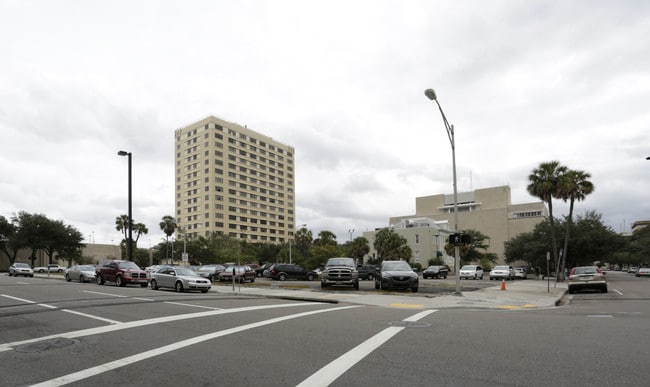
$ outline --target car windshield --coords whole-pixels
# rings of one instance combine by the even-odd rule
[[[350,258],[332,258],[327,261],[327,265],[330,266],[344,266],[355,267],[354,260]]]
[[[17,263],[16,262],[15,267],[25,268],[29,268],[29,265],[28,265],[24,263]]]
[[[475,270],[475,266],[464,266],[460,269],[463,270]]]
[[[412,271],[412,268],[404,261],[401,261],[397,262],[385,262],[383,263],[382,270],[387,271]]]
[[[78,270],[83,271],[95,271],[95,267],[91,265],[83,265],[78,267]]]
[[[140,269],[134,262],[128,261],[126,262],[120,262],[119,264],[119,268],[124,269],[136,270],[140,270]]]
[[[507,266],[497,266],[493,269],[496,270],[509,270],[509,267]]]
[[[195,272],[189,269],[185,268],[177,268],[175,269],[177,277],[178,276],[198,276]]]
[[[594,267],[576,267],[574,273],[575,274],[593,274],[597,273],[597,269]]]

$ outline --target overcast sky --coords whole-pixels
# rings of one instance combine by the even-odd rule
[[[424,90],[433,87],[448,119],[456,128],[456,150],[459,192],[510,184],[513,204],[538,201],[526,192],[528,174],[543,161],[557,160],[570,168],[590,172],[596,190],[575,208],[579,215],[590,209],[601,213],[606,224],[618,232],[628,230],[633,221],[650,219],[650,127],[650,1],[433,1],[336,1],[50,1],[0,0],[0,214],[8,218],[21,211],[44,214],[78,228],[89,242],[118,243],[122,237],[114,228],[115,217],[127,213],[127,158],[116,156],[119,149],[133,152],[133,218],[149,226],[149,234],[141,238],[140,247],[158,244],[164,237],[158,225],[163,215],[174,215],[174,130],[211,115],[235,122],[295,147],[297,225],[304,224],[315,234],[330,229],[342,242],[367,230],[387,226],[389,217],[414,214],[416,197],[452,192],[451,148],[436,104],[425,97]],[[557,202],[556,215],[567,214],[566,206]]]

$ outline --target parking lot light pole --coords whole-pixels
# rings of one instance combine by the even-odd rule
[[[132,216],[132,153],[120,150],[117,154],[120,156],[128,156],[128,229],[127,252],[128,260],[133,261],[132,235],[132,227],[133,223]]]
[[[452,153],[453,184],[454,206],[454,231],[458,234],[458,220],[457,179],[456,168],[455,145],[454,126],[450,125],[440,105],[435,92],[433,89],[426,89],[424,93],[427,98],[436,102],[437,105],[442,116],[443,122],[451,145]],[[460,271],[460,253],[458,244],[454,243],[454,251],[455,259],[454,268],[456,276],[456,284],[455,295],[462,296],[459,271]]]

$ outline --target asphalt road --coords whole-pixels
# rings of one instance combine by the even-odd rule
[[[592,385],[647,386],[647,370],[650,365],[650,280],[623,273],[608,273],[610,293],[588,292],[567,296],[563,307],[509,311],[464,309],[422,310],[293,301],[217,294],[183,293],[66,282],[52,278],[17,278],[0,275],[0,361],[3,386],[46,385],[137,385],[350,386],[512,385],[539,386]]]

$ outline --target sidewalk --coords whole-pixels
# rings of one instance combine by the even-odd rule
[[[235,286],[235,290],[229,286],[213,286],[211,291],[223,294],[252,295],[264,297],[335,303],[340,302],[398,308],[425,309],[460,308],[471,308],[504,309],[509,310],[554,307],[566,292],[567,288],[565,283],[550,282],[548,289],[546,280],[530,280],[510,281],[506,283],[507,290],[501,290],[501,284],[479,290],[463,292],[462,296],[447,294],[437,296],[395,292],[348,292],[343,291],[333,292],[322,292],[288,286],[257,287],[253,286]]]

